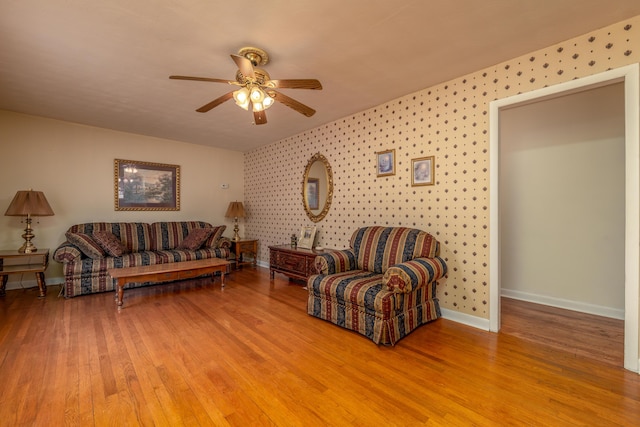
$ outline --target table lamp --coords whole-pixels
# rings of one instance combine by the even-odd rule
[[[230,218],[234,218],[234,235],[233,240],[237,241],[240,239],[238,231],[238,218],[245,218],[245,211],[242,202],[235,201],[230,203],[226,212],[225,217]]]
[[[21,253],[32,253],[38,251],[31,241],[35,237],[31,225],[32,221],[31,216],[52,216],[54,213],[47,200],[43,192],[30,190],[26,191],[18,191],[9,206],[5,214],[7,216],[26,216],[26,224],[25,233],[21,236],[25,239],[25,243],[17,250]]]

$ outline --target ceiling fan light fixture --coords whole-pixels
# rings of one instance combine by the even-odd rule
[[[249,98],[250,94],[248,88],[244,87],[234,92],[233,93],[233,97],[237,105],[242,108],[246,110],[248,110],[249,102]]]
[[[172,79],[224,83],[234,85],[238,90],[228,92],[197,109],[198,113],[205,113],[227,101],[233,98],[238,106],[247,111],[252,110],[256,124],[266,124],[267,120],[264,111],[277,101],[301,114],[310,117],[315,113],[313,109],[273,89],[308,89],[319,90],[323,87],[317,79],[294,79],[272,80],[266,71],[257,67],[265,65],[270,61],[268,55],[264,50],[253,47],[245,47],[238,50],[238,55],[232,54],[231,57],[238,68],[234,81],[215,78],[174,75],[168,77]]]
[[[252,102],[255,103],[262,103],[265,97],[265,93],[257,86],[255,86],[251,88],[250,93],[250,97]]]

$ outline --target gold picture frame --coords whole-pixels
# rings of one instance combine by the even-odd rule
[[[376,153],[376,165],[377,177],[390,176],[395,175],[395,149],[390,149],[392,150],[387,150]]]
[[[146,162],[133,160],[115,159],[114,164],[114,207],[116,211],[175,211],[180,210],[180,166],[176,165]]]
[[[429,156],[425,157],[417,158],[411,160],[412,181],[411,186],[423,186],[434,185],[435,181],[434,179],[435,171],[435,156]]]

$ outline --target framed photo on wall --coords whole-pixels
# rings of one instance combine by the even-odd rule
[[[313,247],[316,231],[316,226],[306,226],[301,229],[299,237],[297,246],[300,248],[312,249]]]
[[[412,159],[412,186],[419,186],[434,185],[434,156]]]
[[[391,150],[382,151],[376,153],[377,177],[385,176],[390,176],[395,174],[395,150],[393,149]]]
[[[114,202],[116,211],[169,211],[180,210],[180,166],[131,160],[115,159],[114,164]]]

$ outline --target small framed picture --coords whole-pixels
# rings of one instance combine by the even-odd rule
[[[301,229],[299,237],[297,246],[300,248],[312,249],[313,247],[316,231],[316,226],[306,226]]]
[[[435,166],[434,161],[434,156],[412,159],[412,186],[419,186],[434,185],[434,170]]]
[[[386,176],[390,176],[395,174],[395,149],[375,153],[377,156],[377,177]]]

